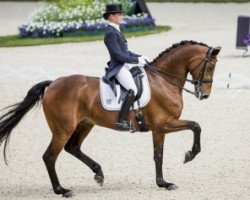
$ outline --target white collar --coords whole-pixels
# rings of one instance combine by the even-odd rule
[[[121,32],[120,29],[119,25],[116,24],[109,21],[108,24],[109,25],[113,27],[119,31],[120,32]]]

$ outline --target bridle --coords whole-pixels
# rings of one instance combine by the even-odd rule
[[[164,79],[168,81],[170,83],[182,89],[187,92],[192,94],[195,95],[200,94],[198,93],[202,91],[202,84],[210,83],[211,84],[213,83],[213,79],[205,79],[204,76],[205,72],[207,69],[208,66],[212,71],[214,68],[214,66],[209,65],[209,61],[212,60],[216,62],[218,61],[214,58],[212,58],[212,54],[215,48],[209,47],[208,52],[207,50],[206,57],[191,71],[190,72],[191,74],[202,65],[201,69],[198,76],[197,80],[184,79],[169,73],[161,70],[155,67],[150,63],[147,64],[145,68],[150,70],[160,76]],[[170,80],[166,77],[166,75],[183,81],[186,82],[186,81],[189,82],[194,85],[196,89],[195,90],[194,92],[185,88]]]

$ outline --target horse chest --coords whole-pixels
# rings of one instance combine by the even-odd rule
[[[172,98],[167,100],[166,100],[163,105],[163,108],[162,109],[164,114],[167,118],[170,117],[179,118],[183,109],[183,104],[182,99],[178,98]]]

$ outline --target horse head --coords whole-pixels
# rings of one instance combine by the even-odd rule
[[[203,43],[199,43],[194,41],[182,41],[179,43],[173,44],[172,46],[161,53],[152,62],[148,64],[148,69],[154,72],[173,85],[177,86],[181,90],[183,89],[187,92],[191,93],[201,100],[209,97],[211,91],[214,71],[217,60],[217,56],[220,51],[221,47],[212,48],[207,45]],[[184,85],[186,81],[191,82],[195,87],[195,91],[193,92],[185,88]],[[186,79],[189,71],[192,76],[193,80]]]
[[[213,77],[216,64],[217,60],[217,55],[219,54],[221,47],[211,48],[213,47],[208,47],[208,50],[206,51],[206,55],[202,57],[196,56],[200,58],[193,60],[188,68],[190,73],[191,73],[193,79],[193,83],[195,88],[195,96],[201,100],[203,99],[207,99],[209,97],[211,90],[213,81]]]

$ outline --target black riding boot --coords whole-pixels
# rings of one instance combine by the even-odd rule
[[[118,130],[122,130],[127,131],[131,129],[131,128],[128,123],[127,120],[128,115],[130,108],[133,104],[135,99],[134,91],[133,90],[129,90],[127,95],[122,105],[120,113],[119,113],[117,126]]]

